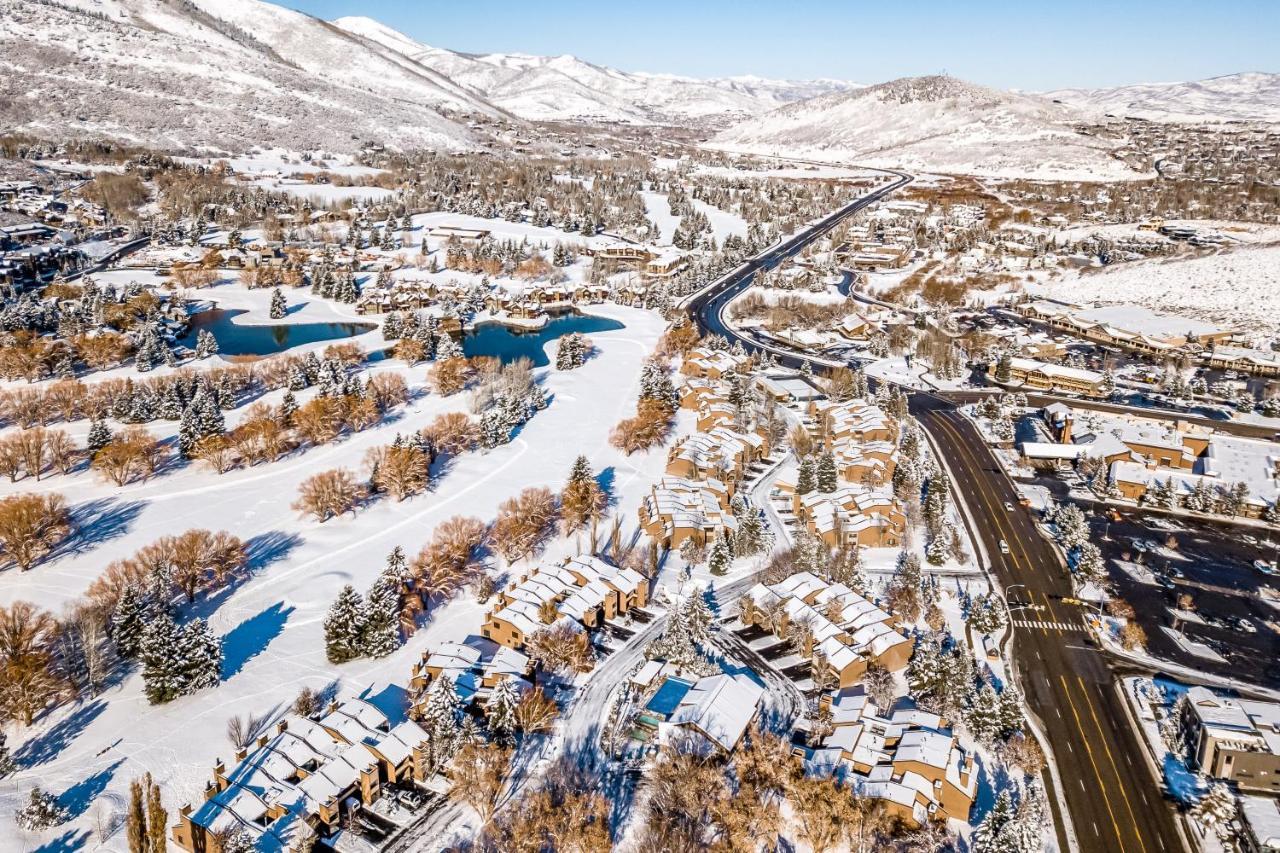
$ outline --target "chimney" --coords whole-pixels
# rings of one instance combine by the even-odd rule
[[[287,719],[281,719],[277,724],[277,734],[282,734],[287,731],[288,727],[288,723]]]
[[[235,753],[235,759],[237,763],[244,761],[247,756],[246,750],[242,749],[237,749]]]
[[[266,734],[260,736],[257,740],[257,746],[260,748],[264,747],[267,745],[269,738]]]

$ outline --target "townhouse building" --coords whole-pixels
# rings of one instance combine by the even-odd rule
[[[789,638],[798,627],[805,626],[805,640],[801,653],[812,660],[821,660],[830,670],[837,685],[842,688],[857,684],[872,662],[892,671],[904,669],[911,655],[912,642],[894,627],[893,617],[873,602],[843,584],[829,583],[808,572],[802,572],[774,585],[756,584],[743,599],[742,622],[760,626],[780,639]]]
[[[967,823],[977,790],[978,775],[975,757],[964,750],[943,717],[916,708],[898,707],[882,711],[863,693],[843,692],[834,697],[824,696],[821,700],[831,712],[832,731],[814,748],[795,747],[795,753],[807,773],[835,774],[843,778],[858,795],[881,801],[890,813],[914,829],[933,820],[953,819]]]

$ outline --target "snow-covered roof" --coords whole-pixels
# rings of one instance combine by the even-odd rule
[[[1280,850],[1280,800],[1273,797],[1253,795],[1239,797],[1240,815],[1262,853],[1272,853]]]
[[[722,674],[699,680],[687,693],[669,720],[673,725],[692,726],[726,752],[732,750],[739,741],[756,713],[765,689],[743,674]]]

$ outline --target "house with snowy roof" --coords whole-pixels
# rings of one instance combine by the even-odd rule
[[[446,642],[424,652],[412,668],[409,687],[412,695],[425,697],[426,689],[441,676],[449,678],[464,705],[485,700],[491,691],[501,680],[513,680],[521,691],[528,686],[527,679],[532,671],[532,661],[520,651],[479,637],[469,637],[463,642]]]
[[[750,369],[753,359],[747,354],[736,354],[728,350],[719,350],[706,347],[696,347],[687,354],[680,370],[685,376],[697,378],[720,379],[732,372],[744,372]]]
[[[896,420],[883,411],[880,407],[857,400],[840,402],[824,399],[812,401],[809,405],[809,413],[818,425],[825,442],[831,447],[844,442],[864,443],[877,441],[898,442],[898,427]]]
[[[583,555],[556,563],[540,565],[523,574],[508,587],[495,595],[493,605],[480,631],[483,637],[514,649],[521,649],[534,633],[566,618],[582,628],[598,628],[606,621],[637,607],[641,607],[648,601],[648,581],[638,573],[630,569],[616,567],[590,555]]]
[[[1026,358],[1016,357],[1010,359],[1009,377],[1007,385],[1028,390],[1052,391],[1091,397],[1104,397],[1104,375],[1094,371]],[[997,368],[993,362],[988,373],[994,377]]]
[[[666,679],[650,701],[646,712],[663,721],[662,727],[694,734],[711,752],[732,753],[759,712],[765,689],[746,674],[722,674],[691,681],[670,677]]]
[[[292,714],[276,724],[274,735],[261,735],[252,748],[236,753],[236,765],[230,769],[220,760],[215,763],[212,780],[205,787],[203,803],[182,805],[169,836],[176,846],[190,853],[220,853],[219,840],[226,832],[243,831],[262,848],[289,849],[308,828],[324,840],[339,832],[345,817],[381,798],[384,784],[424,780],[428,735],[414,722],[406,720],[392,726],[382,713],[364,700],[350,699],[332,704],[319,721]]]
[[[795,753],[807,773],[833,774],[845,781],[858,795],[880,800],[891,813],[911,826],[921,826],[931,820],[954,819],[967,823],[977,789],[978,775],[974,756],[962,748],[943,717],[906,706],[883,711],[863,692],[843,691],[835,696],[825,696],[820,700],[831,713],[832,729],[815,748],[795,747]]]
[[[1192,742],[1192,758],[1196,767],[1207,776],[1235,783],[1243,791],[1280,795],[1280,703],[1224,696],[1201,685],[1189,688],[1183,714]]]
[[[721,536],[731,535],[737,530],[737,521],[729,507],[730,491],[724,483],[715,479],[696,480],[667,475],[655,482],[639,507],[640,525],[647,535],[666,548],[677,549],[688,539],[693,539],[698,545],[709,545]]]
[[[730,484],[739,479],[747,467],[768,453],[768,445],[764,436],[757,432],[739,432],[724,426],[716,426],[708,431],[682,436],[669,450],[666,474],[688,479],[716,478]]]
[[[747,624],[763,627],[781,639],[790,637],[797,626],[803,625],[806,630],[802,653],[828,667],[839,687],[848,687],[859,681],[871,662],[893,671],[904,669],[911,653],[912,643],[894,627],[892,616],[873,602],[843,584],[829,583],[808,572],[800,572],[774,585],[756,584],[743,599],[742,620]]]

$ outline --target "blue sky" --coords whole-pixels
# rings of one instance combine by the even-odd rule
[[[1111,3],[1082,0],[953,0],[949,2],[816,0],[807,3],[707,0],[642,0],[583,2],[576,0],[274,0],[326,19],[353,14],[371,16],[425,43],[470,52],[571,53],[590,61],[627,70],[665,72],[705,77],[743,74],[796,78],[831,77],[867,82],[942,71],[979,83],[1008,88],[1037,89],[1196,79],[1241,71],[1280,71],[1280,0],[1121,0]]]

